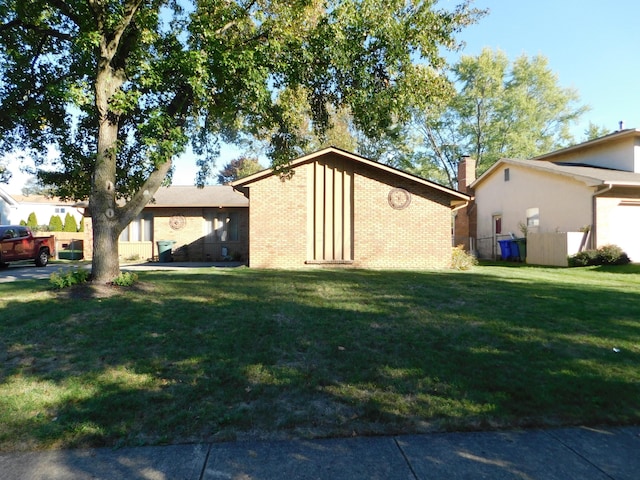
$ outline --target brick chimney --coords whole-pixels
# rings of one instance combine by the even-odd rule
[[[476,160],[469,156],[463,156],[458,163],[457,182],[457,190],[463,193],[471,194],[469,187],[469,185],[476,180]]]
[[[455,213],[454,240],[454,245],[463,245],[464,249],[476,254],[477,214],[474,200],[472,199],[468,206],[459,210]],[[458,163],[457,182],[457,190],[473,197],[473,190],[468,186],[476,180],[476,160],[469,156],[463,156]]]

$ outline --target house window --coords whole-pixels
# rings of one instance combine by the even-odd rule
[[[62,213],[63,215],[66,211],[67,210],[63,207],[56,207],[55,209],[55,213],[58,214]]]
[[[504,181],[506,182],[510,180],[510,170],[509,168],[505,168],[504,171]]]
[[[539,225],[539,209],[537,208],[531,208],[526,210],[527,226],[528,227],[538,227]]]
[[[121,234],[119,240],[122,242],[149,242],[153,240],[153,216],[149,213],[141,214],[126,227]]]
[[[212,214],[206,218],[206,234],[211,241],[217,242],[238,241],[238,214],[235,212],[222,212]]]

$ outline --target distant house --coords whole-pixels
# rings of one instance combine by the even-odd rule
[[[16,211],[18,210],[19,206],[17,202],[7,191],[0,187],[0,225],[7,225],[14,224],[13,219],[16,215]]]
[[[348,266],[362,268],[421,269],[450,267],[451,258],[452,211],[467,204],[469,196],[391,167],[336,148],[328,148],[292,161],[284,175],[270,168],[232,183],[233,187],[243,192],[249,202],[249,266],[261,268],[296,268],[316,266]]]
[[[470,158],[462,162],[459,177],[464,178],[462,188],[475,197],[473,206],[458,215],[458,222],[472,226],[469,230],[472,246],[482,258],[491,258],[499,255],[498,241],[512,235],[520,237],[526,232],[528,240],[527,254],[529,263],[559,265],[566,264],[566,256],[585,248],[597,248],[607,244],[615,244],[621,247],[633,261],[640,262],[640,130],[625,130],[528,160],[502,159],[476,180],[473,175],[474,163]],[[564,247],[558,250],[557,239]]]
[[[74,202],[69,202],[63,201],[58,198],[38,195],[9,194],[0,187],[0,224],[18,224],[22,221],[27,221],[30,214],[35,213],[38,225],[48,225],[52,216],[58,215],[63,223],[68,212],[75,218],[78,226],[82,220],[82,212],[74,206]]]
[[[136,219],[121,234],[119,240],[119,255],[122,260],[131,259],[158,259],[158,241],[170,241],[174,261],[219,261],[230,260],[247,261],[248,251],[248,199],[228,186],[207,186],[200,188],[193,186],[171,186],[160,188],[155,194],[153,199]],[[92,258],[92,233],[90,217],[87,217],[84,258]]]

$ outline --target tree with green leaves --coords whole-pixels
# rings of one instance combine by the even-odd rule
[[[52,187],[44,185],[38,181],[37,177],[32,176],[27,178],[21,190],[22,194],[26,196],[33,195],[40,195],[48,197],[51,197],[55,196]]]
[[[557,75],[550,70],[547,59],[540,55],[530,58],[524,54],[511,63],[504,52],[485,49],[477,56],[463,56],[453,68],[453,79],[458,91],[449,101],[442,104],[434,103],[419,113],[418,127],[423,139],[424,150],[416,161],[416,171],[452,187],[456,186],[456,164],[463,155],[471,155],[477,159],[477,174],[481,174],[499,159],[508,157],[529,158],[567,146],[574,141],[569,129],[589,108],[579,104],[579,95],[574,89],[561,87]]]
[[[611,129],[608,128],[601,125],[594,124],[593,122],[590,122],[584,132],[584,140],[586,141],[591,140],[602,137],[609,134],[613,133]]]
[[[65,218],[63,226],[62,231],[67,232],[77,232],[78,230],[78,225],[75,216],[74,216],[68,212],[67,211]]]
[[[48,230],[52,232],[58,232],[63,231],[63,224],[62,220],[60,216],[55,214],[50,217],[50,218],[48,226]]]
[[[39,171],[39,177],[46,185],[55,185],[58,197],[77,200],[88,199],[93,229],[92,279],[104,283],[118,276],[118,236],[141,211],[161,185],[170,178],[173,159],[184,152],[190,142],[199,159],[202,184],[211,173],[220,140],[231,141],[275,127],[268,152],[275,165],[285,163],[297,154],[298,139],[288,120],[287,106],[275,102],[278,91],[302,86],[309,92],[315,129],[320,130],[327,124],[328,106],[349,106],[355,125],[374,139],[395,123],[407,120],[409,108],[449,94],[449,85],[442,71],[441,47],[456,48],[454,34],[482,14],[466,1],[452,10],[438,9],[432,2],[399,0],[266,0],[258,2],[254,0],[4,0],[0,7],[0,153],[21,151],[42,164],[53,146],[59,154],[53,171]]]
[[[332,146],[355,152],[358,147],[357,134],[352,115],[348,106],[336,107],[330,104],[326,106],[327,111],[324,123],[317,128],[314,119],[313,108],[311,104],[312,96],[304,87],[284,88],[277,96],[276,104],[285,110],[289,128],[296,140],[296,146],[300,154],[311,153],[326,147]],[[269,144],[269,140],[276,132],[276,126],[262,133],[255,139],[258,143]]]
[[[28,216],[26,223],[26,227],[27,225],[31,230],[35,229],[38,227],[38,223],[37,218],[35,212],[31,212]]]
[[[257,159],[242,156],[227,163],[218,173],[218,183],[224,185],[241,178],[243,178],[259,171],[263,170],[263,168],[260,164]]]
[[[0,161],[0,183],[7,183],[11,180],[12,175],[8,168],[4,163],[3,161]]]

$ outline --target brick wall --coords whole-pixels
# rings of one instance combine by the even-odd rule
[[[391,269],[420,269],[449,267],[451,258],[451,236],[452,222],[449,198],[445,193],[362,164],[356,164],[353,177],[353,262],[345,265],[358,268]],[[277,176],[267,177],[250,185],[250,266],[260,268],[301,268],[306,266],[307,256],[307,178],[313,166],[306,164],[295,167],[295,173],[290,180],[282,180]],[[394,209],[389,203],[389,191],[395,187],[403,188],[411,193],[411,204],[403,209]]]
[[[306,254],[307,164],[295,169],[293,176],[289,179],[283,180],[277,175],[270,176],[251,185],[250,190],[249,226],[250,238],[249,266],[259,268],[301,268],[307,259]]]
[[[474,243],[477,236],[477,212],[474,200],[471,200],[469,204],[465,207],[460,209],[455,212],[454,245],[462,245],[466,251],[476,250]],[[457,175],[458,177],[458,190],[473,197],[474,193],[470,186],[476,180],[476,160],[467,156],[462,158],[458,165]]]
[[[248,259],[248,212],[246,208],[211,208],[154,208],[146,210],[153,213],[154,241],[166,240],[175,242],[172,248],[174,260],[179,261],[213,261],[217,262],[223,260],[222,249],[226,246],[228,255],[236,257],[243,261]],[[238,241],[216,241],[206,236],[206,222],[214,213],[235,212],[238,216]],[[181,217],[185,220],[178,229],[175,222],[171,222],[172,217]],[[155,247],[157,256],[157,247]]]
[[[93,239],[92,218],[88,216],[84,216],[82,220],[84,224],[84,229],[83,258],[86,260],[91,260],[93,256]]]
[[[354,181],[354,266],[368,268],[419,269],[430,268],[445,268],[450,266],[451,256],[451,214],[448,197],[439,191],[390,174],[359,167],[355,172]],[[403,188],[411,193],[411,203],[405,208],[398,210],[389,205],[389,191],[395,187]]]
[[[153,208],[144,210],[153,214],[153,247],[154,257],[158,256],[156,241],[162,240],[176,241],[172,248],[175,261],[223,261],[223,247],[227,248],[227,254],[242,261],[247,261],[249,252],[248,237],[249,220],[247,208],[212,208]],[[223,212],[235,212],[238,216],[238,241],[216,241],[205,236],[206,228],[205,223],[208,215]],[[90,216],[85,218],[84,259],[92,259],[92,224]],[[184,217],[184,225],[179,228],[173,228],[177,225],[169,220],[175,216]]]

